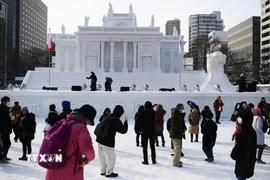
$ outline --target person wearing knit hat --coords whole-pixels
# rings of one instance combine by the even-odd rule
[[[70,101],[65,100],[63,101],[62,102],[62,108],[63,108],[61,112],[60,112],[58,116],[59,118],[59,120],[64,119],[68,116],[67,115],[71,113],[72,111],[72,109],[70,109],[70,105],[71,105]]]
[[[123,114],[124,113],[124,109],[121,105],[117,105],[114,109],[113,112],[110,117],[105,117],[96,127],[94,132],[97,137],[96,140],[98,143],[98,150],[101,169],[101,175],[107,177],[117,177],[118,173],[113,172],[115,164],[116,159],[115,148],[115,140],[116,132],[118,132],[122,134],[126,133],[128,129],[128,121],[126,117],[123,124],[120,118]]]
[[[24,106],[21,111],[27,111],[28,113],[28,107]]]
[[[63,101],[62,102],[62,108],[65,109],[66,108],[70,108],[70,104],[71,105],[70,101],[65,100]]]
[[[265,143],[265,136],[263,131],[263,127],[264,121],[261,116],[261,109],[257,107],[255,107],[251,109],[251,110],[254,116],[252,125],[253,127],[256,132],[257,136],[257,146],[258,150],[257,157],[257,163],[260,164],[265,164],[265,162],[261,160],[262,154],[265,147],[264,145]]]

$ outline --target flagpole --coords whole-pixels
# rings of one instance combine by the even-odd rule
[[[181,69],[182,65],[181,60],[181,53],[180,55],[180,64],[179,62],[180,66],[179,71],[180,76],[179,74],[180,78],[179,76],[180,79],[179,81],[180,85],[180,89],[181,87]]]
[[[51,53],[49,51],[49,87],[50,85],[50,67],[51,63],[50,65],[50,59]]]
[[[51,34],[50,29],[49,27],[49,31],[47,43],[48,43],[47,46],[47,50],[49,54],[48,59],[48,61],[49,65],[48,63],[49,67],[49,87],[50,85],[50,71],[51,59],[51,55],[50,51],[52,47],[51,35],[50,32]]]
[[[182,51],[182,46],[181,35],[179,35],[180,40],[179,41],[179,54],[178,52],[180,60],[179,65],[179,85],[181,89],[181,77],[182,63],[182,57],[181,59]]]

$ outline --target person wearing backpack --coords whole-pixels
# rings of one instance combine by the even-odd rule
[[[95,108],[88,104],[86,104],[77,109],[75,109],[72,113],[67,115],[67,118],[62,120],[58,122],[53,126],[49,129],[43,141],[42,145],[40,149],[40,153],[48,151],[53,154],[52,149],[58,149],[60,144],[66,140],[65,146],[61,152],[63,152],[63,163],[59,164],[62,166],[58,166],[59,162],[53,162],[50,164],[51,168],[47,166],[46,176],[46,180],[84,180],[84,166],[86,165],[95,158],[95,152],[92,143],[92,139],[86,125],[94,125],[94,119],[96,115],[96,111]],[[47,145],[51,142],[47,139],[51,139],[52,147]],[[68,135],[68,139],[63,138]],[[41,165],[40,160],[38,165]],[[68,130],[63,133],[67,128]],[[54,167],[57,165],[58,167]]]
[[[199,130],[199,122],[201,117],[200,116],[199,112],[197,108],[193,108],[189,114],[188,117],[189,125],[188,130],[189,134],[190,132],[191,142],[193,142],[193,135],[194,133],[196,137],[195,142],[198,142]]]
[[[123,134],[127,133],[128,129],[128,120],[126,117],[123,124],[120,118],[124,113],[124,109],[121,105],[117,105],[114,109],[112,114],[109,117],[105,117],[97,126],[95,130],[96,140],[98,143],[98,151],[100,164],[101,168],[101,172],[100,175],[107,177],[117,177],[118,173],[113,172],[116,160],[115,147],[115,140],[116,132]]]
[[[28,108],[26,106],[22,108],[20,116],[17,122],[18,124],[18,134],[21,144],[22,142],[23,155],[18,159],[21,160],[26,161],[27,159],[26,154],[31,154],[32,152],[31,141],[35,138],[34,134],[35,136],[36,127],[35,114],[31,113],[29,113]]]

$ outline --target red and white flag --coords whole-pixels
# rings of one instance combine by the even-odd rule
[[[182,42],[180,38],[179,45],[179,54],[183,53],[182,52]]]
[[[47,39],[48,37],[47,42],[47,50],[49,53],[52,48],[52,40],[50,30],[49,28],[49,33]]]

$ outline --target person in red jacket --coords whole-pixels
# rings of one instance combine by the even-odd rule
[[[67,119],[77,121],[81,123],[76,123],[72,125],[68,142],[66,150],[66,157],[69,157],[65,165],[56,169],[47,169],[46,174],[45,180],[84,180],[84,166],[90,163],[95,157],[95,152],[92,143],[92,139],[88,130],[87,125],[94,125],[94,121],[96,114],[95,108],[88,104],[86,104],[79,108],[74,110],[74,111],[67,115]]]
[[[215,113],[216,119],[216,123],[219,124],[220,124],[220,120],[219,122],[221,114],[221,113],[223,109],[223,105],[224,105],[221,99],[221,96],[218,96],[216,100],[214,101],[214,105],[213,105]]]

